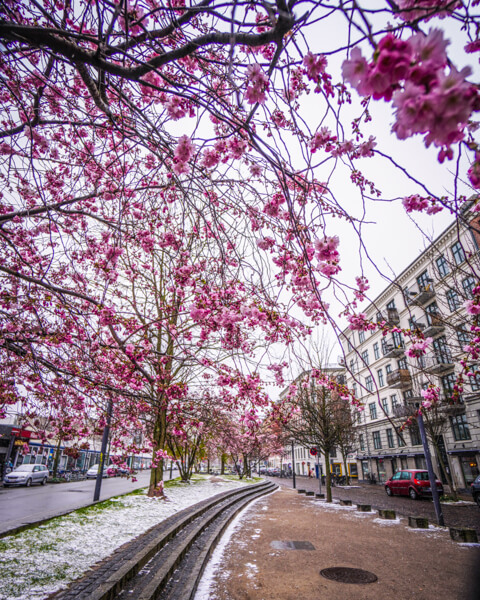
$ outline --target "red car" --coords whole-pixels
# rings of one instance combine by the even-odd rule
[[[431,497],[432,495],[428,473],[426,470],[408,469],[396,472],[390,479],[385,482],[385,490],[388,496],[397,495],[407,495],[414,499],[425,496]],[[442,483],[436,478],[436,484],[439,495],[443,495],[444,492]]]

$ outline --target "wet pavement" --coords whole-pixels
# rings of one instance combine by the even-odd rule
[[[436,523],[436,516],[433,502],[429,499],[412,500],[408,497],[388,497],[382,484],[373,485],[360,483],[356,483],[351,486],[335,486],[332,490],[332,497],[343,500],[350,500],[354,503],[365,504],[371,504],[373,509],[393,509],[401,516],[416,516],[428,518],[431,523]],[[480,539],[480,508],[472,501],[471,496],[463,494],[461,503],[451,503],[441,502],[445,525],[449,527],[467,527],[476,529]],[[319,493],[319,484],[318,479],[296,476],[296,487]],[[292,478],[271,477],[270,479],[282,487],[292,488]],[[325,486],[322,486],[322,492],[325,493]]]

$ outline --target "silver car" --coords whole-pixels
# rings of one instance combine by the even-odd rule
[[[14,485],[25,485],[28,487],[35,483],[40,483],[41,485],[45,485],[49,476],[49,471],[45,465],[37,464],[26,464],[18,467],[9,473],[4,478],[4,487],[8,487]]]

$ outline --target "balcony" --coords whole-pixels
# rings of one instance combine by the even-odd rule
[[[389,358],[397,358],[403,356],[405,349],[403,340],[398,341],[395,344],[392,338],[391,340],[385,343],[383,350],[384,357]]]
[[[452,357],[449,352],[440,352],[435,354],[423,357],[423,363],[425,371],[431,374],[436,375],[440,375],[444,373],[453,369],[454,365]]]
[[[385,321],[388,325],[392,326],[400,324],[400,317],[397,308],[387,308],[387,312],[386,317],[383,313],[378,313],[376,319],[376,323],[380,323]]]
[[[411,387],[411,375],[408,369],[398,369],[389,373],[388,373],[386,378],[388,386],[395,388],[401,389]]]
[[[435,293],[433,283],[427,283],[429,284],[419,286],[418,292],[412,291],[408,292],[407,300],[407,304],[423,305],[429,302],[435,297]]]
[[[423,332],[426,337],[433,337],[440,334],[444,332],[445,328],[445,325],[440,315],[434,314],[429,314],[428,316],[429,324]]]
[[[410,403],[408,403],[404,405],[398,405],[394,407],[393,408],[393,416],[396,418],[407,418],[415,414],[416,410],[416,408]]]
[[[387,311],[387,320],[389,324],[393,325],[397,325],[400,323],[400,319],[398,311],[396,308],[388,308]]]

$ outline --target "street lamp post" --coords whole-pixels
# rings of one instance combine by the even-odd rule
[[[105,465],[105,456],[107,451],[107,447],[109,438],[109,432],[112,413],[112,402],[109,397],[107,407],[107,414],[106,423],[103,431],[101,449],[98,472],[97,474],[95,487],[93,501],[95,502],[99,500],[102,482],[104,463]]]
[[[317,448],[317,470],[319,482],[319,494],[322,494],[322,476],[320,464],[320,453],[318,445]]]
[[[293,438],[291,442],[292,450],[292,471],[293,485],[293,489],[296,489],[295,469],[294,449],[294,442]]]

